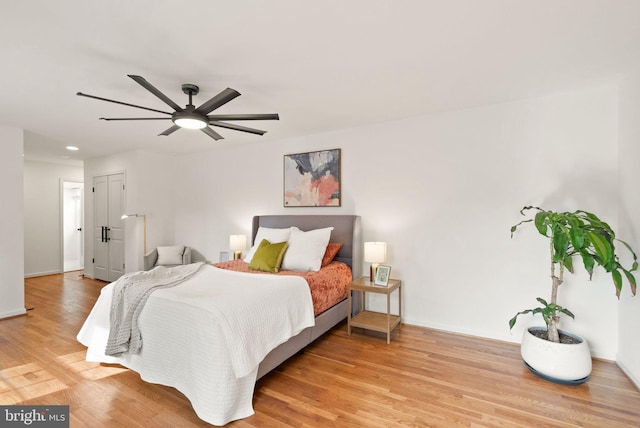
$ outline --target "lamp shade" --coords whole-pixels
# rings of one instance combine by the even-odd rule
[[[366,262],[373,263],[383,263],[386,259],[386,242],[365,242],[364,247],[364,258]]]
[[[229,248],[233,250],[242,250],[246,249],[246,235],[230,235],[229,244]]]

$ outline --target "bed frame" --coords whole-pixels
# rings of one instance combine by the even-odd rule
[[[360,228],[360,217],[352,215],[269,215],[267,216],[255,216],[253,220],[252,237],[251,241],[253,245],[259,227],[284,228],[295,226],[304,231],[333,226],[330,242],[342,242],[343,245],[334,259],[346,263],[351,267],[354,279],[361,277],[363,260],[362,253],[363,249]],[[347,298],[319,315],[315,319],[315,326],[308,328],[271,351],[259,365],[257,380],[261,378],[268,373],[339,323],[346,319],[348,310]],[[361,304],[360,299],[354,299],[353,306],[353,313],[358,312]]]

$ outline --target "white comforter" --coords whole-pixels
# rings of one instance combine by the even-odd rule
[[[179,390],[190,400],[197,415],[203,420],[217,426],[253,415],[252,398],[259,363],[274,348],[314,324],[313,306],[308,285],[302,277],[252,274],[228,271],[206,265],[189,280],[175,287],[155,291],[149,298],[139,317],[139,325],[143,343],[140,353],[112,357],[104,354],[109,332],[109,316],[113,286],[109,284],[103,288],[99,298],[76,338],[88,348],[86,360],[120,364],[138,372],[145,381],[174,387]]]

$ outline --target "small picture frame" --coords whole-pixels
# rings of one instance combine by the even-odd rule
[[[391,266],[379,265],[377,268],[374,280],[374,285],[387,287],[389,282]]]
[[[220,252],[219,261],[221,262],[225,262],[229,260],[229,253],[225,251],[221,251],[223,252]]]

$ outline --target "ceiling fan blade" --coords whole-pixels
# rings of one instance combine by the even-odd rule
[[[109,102],[127,106],[138,108],[150,111],[166,114],[170,115],[173,113],[166,112],[151,108],[136,105],[128,103],[113,100],[95,96],[79,92],[78,91],[76,95],[95,99]]]
[[[102,117],[98,119],[100,120],[111,121],[126,121],[147,120],[170,120],[171,118],[172,117],[160,118],[106,118]]]
[[[235,90],[230,88],[227,88],[197,108],[196,111],[200,113],[205,115],[227,103],[241,94]]]
[[[217,141],[217,140],[224,139],[221,135],[216,132],[209,127],[204,127],[206,128],[202,128],[201,131],[208,135],[212,138]]]
[[[264,131],[252,128],[222,122],[214,121],[210,121],[209,123],[210,125],[229,129],[245,132],[261,135],[262,135],[267,132],[265,131]]]
[[[208,116],[209,120],[217,121],[222,120],[279,120],[279,116],[276,112],[276,114],[234,114],[212,115]]]
[[[164,102],[175,110],[178,111],[182,111],[182,108],[177,104],[152,85],[147,81],[143,77],[135,75],[127,75],[131,78]]]
[[[181,128],[177,125],[174,125],[172,126],[163,132],[157,135],[162,136],[168,136],[179,129]]]

